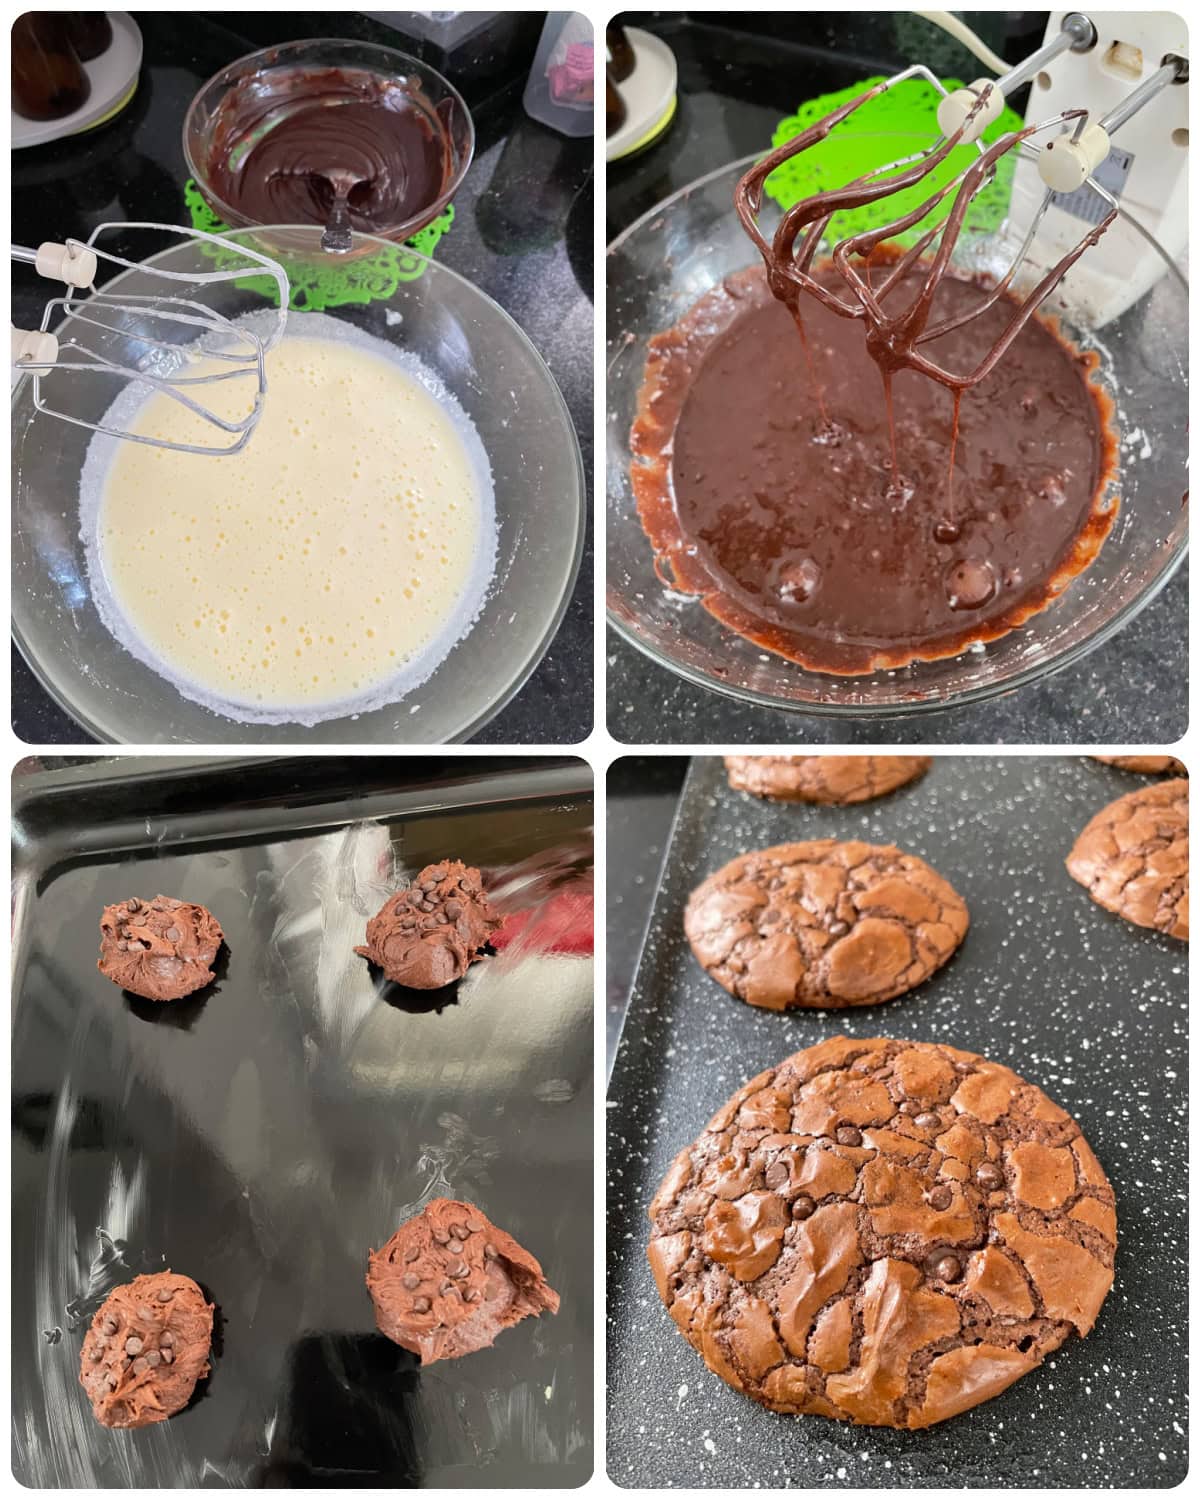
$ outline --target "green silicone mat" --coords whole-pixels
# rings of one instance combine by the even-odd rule
[[[425,265],[454,221],[454,205],[450,205],[433,221],[402,244],[389,244],[373,255],[342,261],[329,256],[327,263],[283,264],[291,282],[290,309],[301,311],[317,311],[350,304],[365,304],[392,296],[401,282],[417,280],[424,272]],[[193,180],[189,178],[183,189],[193,228],[204,233],[221,234],[230,228],[210,209]],[[204,249],[219,266],[223,258],[233,262],[237,254],[209,246]],[[247,284],[261,291],[264,278],[260,276],[249,278]]]
[[[905,80],[861,107],[810,149],[776,169],[764,184],[767,195],[784,210],[816,192],[840,187],[873,169],[932,145],[940,136],[935,115],[941,96],[933,86],[918,77]],[[839,239],[894,221],[964,169],[977,154],[972,146],[956,146],[943,163],[919,183],[874,204],[838,213],[830,226],[830,237]],[[993,179],[977,193],[966,218],[967,227],[979,233],[995,230],[1007,214],[1016,159],[1011,152],[999,159]],[[828,114],[883,80],[881,75],[810,100],[778,124],[771,141],[774,148],[781,146]],[[947,216],[954,201],[949,196],[920,225],[894,237],[898,244],[914,243],[921,233]],[[981,137],[988,144],[1026,122],[1007,106]],[[948,78],[942,81],[949,92],[962,86],[960,80]]]

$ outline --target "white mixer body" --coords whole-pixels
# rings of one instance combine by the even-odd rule
[[[1166,56],[1189,57],[1188,27],[1181,16],[1168,12],[1089,11],[1084,12],[1097,28],[1097,44],[1086,53],[1064,52],[1033,80],[1026,116],[1030,124],[1082,106],[1097,121],[1161,66]],[[1185,261],[1187,252],[1188,83],[1168,85],[1113,134],[1111,155],[1094,173],[1098,180],[1179,265]],[[1163,261],[1147,245],[1147,253],[1132,263],[1113,237],[1105,236],[1072,267],[1073,303],[1084,308],[1094,328],[1102,327],[1139,300],[1163,272]],[[1086,185],[1074,193],[1060,196],[1050,206],[1040,227],[1030,270],[1054,263],[1104,214],[1103,201]],[[1032,218],[1046,190],[1034,162],[1021,158],[1016,165],[1010,214],[1018,234]],[[1045,37],[1057,36],[1068,11],[1051,13]]]

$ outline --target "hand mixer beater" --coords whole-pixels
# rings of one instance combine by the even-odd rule
[[[1159,66],[1096,120],[1086,107],[1068,107],[985,145],[980,136],[1001,113],[1006,97],[1064,54],[1091,54],[1102,40],[1092,19],[1074,12],[1061,18],[1059,29],[1038,51],[994,81],[982,80],[951,93],[924,65],[911,66],[842,106],[757,163],[738,185],[736,205],[740,220],[762,255],[773,293],[789,307],[803,332],[799,297],[810,295],[839,316],[864,320],[868,349],[882,370],[889,397],[891,373],[911,367],[959,394],[986,378],[1032,316],[1085,252],[1096,247],[1121,210],[1117,197],[1096,176],[1112,150],[1112,137],[1168,86],[1188,81],[1188,61],[1179,53],[1165,53]],[[769,240],[758,223],[765,181],[778,166],[812,147],[867,102],[913,76],[923,79],[942,96],[937,115],[941,138],[925,149],[873,170],[836,189],[816,193],[790,207]],[[956,316],[933,318],[934,301],[976,196],[994,179],[1001,159],[1011,152],[1032,165],[1040,182],[1040,197],[1025,210],[1029,221],[1006,268],[992,278],[987,295]],[[961,143],[975,146],[975,160],[890,222],[831,243],[829,227],[837,212],[871,205],[923,183]],[[1015,293],[1006,323],[966,369],[950,370],[928,347],[942,336],[975,321],[1005,295]],[[1048,215],[1067,216],[1072,195],[1091,193],[1086,231],[1040,235]],[[877,275],[871,259],[876,248],[903,235],[906,248]],[[819,250],[836,273],[836,279],[813,275]]]
[[[42,277],[64,283],[66,293],[47,302],[38,331],[12,330],[12,364],[18,372],[32,376],[34,407],[46,415],[119,439],[198,454],[231,455],[244,448],[261,416],[267,385],[265,357],[283,336],[290,292],[287,274],[276,260],[242,243],[176,226],[143,222],[101,224],[86,241],[46,242],[36,249],[11,246],[12,260],[33,266]],[[93,420],[61,404],[71,375],[112,380],[146,393],[160,392],[177,401],[229,439],[193,443],[156,438],[111,420],[113,405]],[[158,231],[234,253],[237,264],[214,270],[177,271],[155,261],[135,262],[100,247],[97,242],[108,236],[125,238],[132,231]],[[233,320],[199,299],[207,287],[266,276],[274,283],[274,307],[266,307],[249,322]],[[100,261],[165,284],[162,294],[138,294],[94,285]],[[242,414],[224,415],[203,399],[201,387],[244,385],[247,399]],[[186,286],[194,296],[173,295]],[[51,332],[60,311],[65,320]]]

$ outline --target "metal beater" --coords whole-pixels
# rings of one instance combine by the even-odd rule
[[[46,242],[36,249],[12,245],[11,258],[68,287],[66,294],[47,302],[38,331],[12,330],[12,364],[19,373],[32,375],[34,407],[48,416],[121,439],[184,452],[213,455],[235,454],[245,446],[261,415],[266,389],[265,356],[283,336],[290,292],[288,276],[279,262],[256,250],[204,232],[153,223],[108,223],[98,226],[86,241]],[[52,392],[60,392],[68,372],[109,375],[168,395],[232,440],[207,444],[170,442],[81,417],[48,402],[44,386],[53,377]],[[109,292],[94,285],[99,261],[196,290],[263,272],[274,280],[279,307],[263,311],[268,325],[263,333],[228,318],[198,299],[167,294],[152,296]],[[228,269],[189,273],[171,271],[154,264],[132,261],[98,247],[97,241],[107,235],[140,230],[160,231],[234,251],[243,263]],[[253,401],[245,417],[225,418],[191,393],[191,389],[230,381],[245,381]],[[76,333],[82,327],[117,335],[144,350],[134,365],[115,362]],[[219,362],[229,367],[204,374],[188,374],[200,360]],[[57,333],[49,331],[61,312],[64,320]]]
[[[1069,108],[984,145],[979,136],[1002,111],[1005,97],[1065,52],[1087,52],[1097,45],[1097,29],[1089,18],[1073,12],[1062,19],[1060,31],[1034,54],[996,80],[982,80],[952,93],[923,65],[911,66],[841,107],[756,164],[738,186],[737,207],[741,222],[763,256],[776,294],[795,308],[798,293],[807,293],[841,316],[865,319],[871,343],[896,367],[909,366],[958,391],[984,380],[1034,312],[1083,253],[1096,245],[1120,211],[1117,199],[1094,175],[1110,154],[1113,135],[1168,85],[1187,80],[1188,66],[1182,55],[1165,56],[1159,68],[1096,122],[1085,108]],[[942,136],[928,148],[869,172],[842,188],[817,193],[788,209],[769,242],[758,225],[764,183],[774,169],[824,139],[834,126],[880,94],[909,78],[921,77],[943,96],[937,116]],[[930,322],[934,295],[963,228],[971,202],[995,173],[999,158],[1015,150],[1033,156],[1042,192],[1009,266],[979,303],[956,317]],[[1049,207],[1086,187],[1101,205],[1085,233],[1075,236],[1020,301],[1004,329],[969,370],[951,372],[921,348],[952,330],[970,323],[1016,286]],[[874,203],[927,178],[959,143],[975,145],[977,158],[915,207],[889,224],[839,240],[829,253],[845,291],[812,275],[813,262],[837,211]],[[869,256],[881,243],[915,229],[919,238],[881,277],[870,277]],[[921,232],[920,226],[947,199],[953,200],[948,215]],[[917,288],[898,311],[896,293],[903,284]]]

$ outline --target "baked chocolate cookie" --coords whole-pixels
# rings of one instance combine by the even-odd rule
[[[157,1002],[181,998],[208,985],[215,978],[211,967],[223,941],[222,929],[213,914],[202,906],[159,895],[151,900],[135,898],[105,908],[100,919],[101,953],[97,966],[110,980],[128,992]]]
[[[141,1276],[113,1290],[93,1318],[82,1347],[80,1378],[98,1422],[109,1428],[141,1427],[165,1420],[188,1405],[197,1381],[208,1374],[214,1311],[193,1279],[167,1271]]]
[[[707,879],[692,894],[685,913],[685,931],[698,961],[715,980],[739,999],[767,1009],[840,1008],[873,1004],[895,997],[925,980],[952,955],[968,929],[968,909],[953,888],[922,860],[892,847],[824,839],[777,846],[739,856]]]
[[[922,776],[932,764],[932,757],[867,755],[863,756],[732,756],[724,757],[730,787],[776,801],[845,805],[867,801],[884,795]]]
[[[1069,872],[1101,906],[1140,926],[1152,928],[1183,940],[1188,938],[1189,873],[1188,780],[1178,778],[1154,783],[1120,797],[1094,816],[1079,836],[1066,862]]]
[[[899,1428],[925,1428],[989,1399],[1038,1365],[1073,1334],[1087,1335],[1112,1284],[1116,1226],[1113,1189],[1075,1122],[1041,1092],[1005,1067],[941,1044],[839,1037],[800,1052],[748,1082],[675,1159],[649,1209],[652,1226],[648,1255],[658,1291],[677,1325],[714,1373],[772,1410]]]
[[[503,921],[484,893],[479,870],[452,859],[423,868],[409,888],[392,896],[366,926],[366,944],[354,950],[382,969],[388,981],[411,988],[436,989],[462,978]]]
[[[1128,771],[1145,774],[1170,774],[1180,776],[1187,776],[1187,769],[1183,762],[1174,757],[1163,755],[1096,755],[1091,757],[1102,763],[1109,764]]]
[[[382,1249],[370,1251],[366,1281],[374,1304],[377,1327],[385,1336],[420,1356],[422,1364],[465,1355],[492,1344],[499,1333],[528,1316],[559,1310],[560,1297],[547,1285],[539,1262],[470,1203],[438,1198],[401,1226]]]

